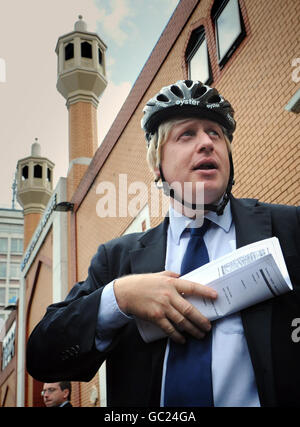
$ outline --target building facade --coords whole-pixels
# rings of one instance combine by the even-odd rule
[[[100,244],[128,232],[155,226],[162,220],[167,208],[166,200],[153,184],[153,177],[145,163],[146,145],[140,125],[144,105],[162,87],[181,79],[197,78],[216,87],[234,107],[237,126],[233,142],[233,154],[236,182],[232,193],[238,197],[254,197],[266,202],[299,205],[300,158],[299,153],[300,130],[299,121],[299,69],[294,59],[299,57],[299,28],[300,4],[298,0],[276,0],[271,3],[258,0],[181,0],[160,37],[108,133],[96,151],[85,151],[86,132],[92,133],[90,147],[94,147],[96,135],[94,119],[95,97],[80,91],[78,87],[72,96],[66,95],[70,130],[69,148],[72,153],[68,175],[54,191],[34,235],[25,252],[22,264],[23,293],[19,302],[17,406],[41,406],[40,393],[42,385],[28,375],[25,370],[25,348],[27,339],[49,304],[62,299],[76,282],[85,280],[91,259]],[[105,406],[105,364],[89,383],[73,383],[72,403],[76,406]],[[97,66],[94,62],[98,47],[104,49],[98,38],[91,37],[85,28],[80,27],[80,32],[58,40],[64,44],[58,50],[62,58],[75,61],[76,56],[69,45],[71,36],[78,49],[79,43],[90,43],[91,48],[83,47],[89,50],[90,62],[77,63],[78,68],[90,66],[99,68],[99,56]],[[86,130],[87,117],[90,128]],[[58,82],[64,77],[59,73]]]
[[[17,356],[16,347],[17,341],[16,337],[17,323],[17,310],[20,291],[20,268],[23,252],[23,239],[24,219],[22,210],[12,209],[0,209],[0,353],[1,357],[0,380],[0,406],[15,406],[16,398],[16,368]]]
[[[4,309],[12,304],[15,304],[19,296],[20,278],[20,268],[23,252],[23,229],[24,219],[22,210],[10,209],[0,209],[0,319],[2,322],[6,321],[9,315],[8,311]]]

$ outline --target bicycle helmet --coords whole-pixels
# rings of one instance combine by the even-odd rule
[[[149,100],[143,110],[144,115],[141,121],[141,125],[145,133],[147,143],[149,143],[151,136],[158,128],[161,123],[177,115],[180,117],[200,117],[215,121],[224,128],[230,141],[232,141],[232,135],[235,129],[236,125],[234,118],[234,111],[229,102],[222,97],[216,89],[203,84],[199,81],[185,80],[179,80],[174,84],[162,88],[159,93]]]
[[[145,136],[148,146],[153,135],[161,124],[169,119],[176,117],[195,117],[202,118],[214,121],[221,125],[231,143],[233,137],[233,133],[236,127],[236,123],[234,119],[234,111],[230,103],[222,97],[216,89],[203,84],[199,81],[187,80],[179,80],[174,84],[164,87],[152,98],[147,103],[143,110],[143,117],[141,121],[141,125],[145,133]],[[222,216],[225,207],[228,202],[232,187],[234,183],[234,172],[232,156],[229,152],[230,168],[230,175],[228,184],[222,200],[218,205],[208,204],[204,204],[204,209],[213,211]],[[168,196],[174,198],[192,209],[203,208],[203,206],[198,206],[179,199],[175,192],[165,180],[161,165],[159,165],[160,175],[156,182],[161,178],[163,191]]]

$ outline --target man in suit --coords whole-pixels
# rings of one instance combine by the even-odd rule
[[[62,382],[50,383],[44,383],[42,393],[43,399],[46,407],[72,407],[72,404],[70,403],[71,395],[71,383],[68,381],[60,381]]]
[[[232,106],[217,91],[196,81],[186,80],[164,88],[146,104],[142,124],[148,145],[147,160],[161,186],[170,198],[170,213],[159,226],[142,233],[126,235],[101,245],[91,263],[86,281],[76,284],[64,302],[49,306],[44,318],[37,326],[29,338],[27,350],[27,369],[32,376],[41,381],[56,381],[65,378],[76,381],[88,381],[94,376],[105,359],[107,370],[107,397],[109,406],[154,406],[165,405],[165,391],[169,349],[173,342],[185,347],[191,338],[200,341],[211,336],[211,371],[214,406],[269,406],[300,405],[300,375],[298,365],[300,354],[300,345],[292,339],[292,321],[300,317],[299,285],[300,281],[300,208],[266,204],[253,199],[235,199],[231,194],[234,173],[230,146],[235,128]],[[210,323],[185,297],[191,295],[214,299],[219,297],[212,289],[180,278],[180,266],[189,241],[186,229],[203,222],[203,211],[211,224],[204,237],[210,261],[242,246],[274,235],[279,239],[293,286],[293,291]],[[148,320],[161,328],[168,337],[146,344],[139,333],[135,319]],[[203,202],[198,201],[199,182],[204,185]],[[185,183],[189,183],[188,191],[183,191]],[[178,390],[182,387],[179,379]]]

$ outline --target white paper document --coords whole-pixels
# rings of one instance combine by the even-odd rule
[[[274,236],[273,238],[262,240],[240,248],[185,275],[182,278],[206,285],[216,290],[218,294],[218,298],[213,300],[192,296],[187,298],[199,311],[211,321],[215,320],[238,311],[255,304],[274,297],[292,290],[292,286],[280,246],[278,239]],[[159,327],[150,322],[139,319],[135,319],[140,333],[145,342],[150,342],[167,336]]]

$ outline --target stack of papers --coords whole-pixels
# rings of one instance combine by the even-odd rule
[[[255,304],[293,290],[292,286],[278,239],[274,237],[268,239],[262,240],[240,248],[185,275],[181,278],[209,286],[217,291],[218,295],[217,299],[212,300],[194,296],[187,296],[187,300],[193,304],[202,314],[212,321],[236,312]],[[137,325],[144,342],[150,342],[165,337],[164,331],[154,324],[144,320],[136,319]]]

